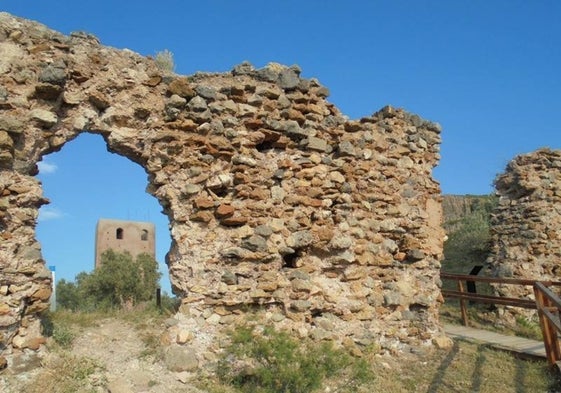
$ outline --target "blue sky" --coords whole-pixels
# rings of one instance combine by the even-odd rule
[[[561,112],[561,1],[553,0],[408,0],[366,1],[294,0],[119,1],[52,1],[0,0],[0,10],[38,21],[65,34],[75,31],[86,31],[95,35],[106,45],[130,49],[145,55],[152,55],[164,49],[173,51],[177,73],[189,74],[199,71],[227,71],[246,59],[259,68],[271,61],[302,66],[304,77],[315,77],[332,91],[329,99],[351,118],[369,115],[388,104],[416,113],[443,126],[440,166],[433,171],[445,194],[486,194],[492,192],[492,180],[515,155],[532,151],[540,147],[561,148],[561,136],[558,119]],[[58,277],[72,279],[78,271],[90,270],[93,265],[93,235],[98,217],[154,221],[158,229],[158,259],[162,264],[170,243],[167,221],[155,199],[144,192],[147,181],[142,168],[123,158],[107,153],[101,137],[85,134],[65,146],[61,152],[46,157],[40,176],[52,205],[42,210],[38,233],[48,264],[57,264]],[[170,284],[164,279],[164,289]]]

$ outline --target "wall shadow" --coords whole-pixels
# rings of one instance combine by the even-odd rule
[[[444,378],[448,369],[459,352],[459,344],[455,340],[453,346],[449,352],[441,362],[427,390],[427,393],[432,393],[436,392],[438,388],[447,385],[444,380]]]

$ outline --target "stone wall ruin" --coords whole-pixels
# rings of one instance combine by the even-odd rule
[[[326,100],[329,91],[314,79],[301,79],[299,68],[271,64],[258,70],[246,62],[225,73],[200,73],[187,77],[161,72],[153,60],[129,51],[103,47],[95,37],[79,32],[66,37],[41,25],[0,12],[0,321],[1,347],[6,352],[39,347],[42,342],[37,315],[48,307],[50,280],[35,233],[38,208],[46,202],[36,177],[37,163],[45,155],[58,150],[84,130],[104,136],[108,150],[126,157],[143,166],[148,176],[148,192],[157,198],[169,218],[172,243],[167,259],[173,291],[183,300],[175,329],[191,329],[195,340],[242,321],[247,310],[259,310],[263,321],[315,339],[332,339],[357,348],[375,343],[387,351],[407,351],[442,335],[437,314],[441,299],[439,273],[442,243],[440,188],[430,174],[439,159],[440,127],[402,110],[386,107],[369,117],[350,121]]]
[[[560,281],[561,274],[561,150],[541,149],[534,152],[517,156],[507,166],[505,172],[495,179],[496,192],[499,197],[499,203],[492,216],[491,224],[492,247],[490,256],[487,262],[492,274],[499,277],[523,278]],[[533,288],[508,285],[496,285],[496,290],[501,296],[534,298]],[[511,313],[506,313],[505,321],[513,322]],[[520,314],[528,314],[514,308],[512,312]]]

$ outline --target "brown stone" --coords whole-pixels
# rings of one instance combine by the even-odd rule
[[[361,253],[357,256],[357,260],[358,264],[363,266],[366,265],[372,264],[371,261],[373,261],[375,259],[375,255],[372,253],[368,251],[366,252]]]
[[[362,129],[362,124],[358,121],[350,121],[345,123],[345,131],[350,132],[356,132]]]
[[[269,190],[259,189],[255,189],[250,192],[249,196],[251,199],[260,200],[266,200],[270,198],[271,194]]]
[[[315,207],[321,207],[323,203],[321,199],[318,199],[306,197],[300,202],[306,206]]]
[[[182,77],[174,79],[169,85],[168,90],[169,95],[176,94],[181,97],[188,99],[194,98],[196,94],[194,90],[191,86],[187,78]]]
[[[8,190],[14,193],[18,194],[22,194],[27,193],[33,190],[33,189],[30,185],[26,184],[13,184],[8,187]]]
[[[89,100],[98,110],[102,111],[109,107],[110,106],[110,102],[108,98],[104,96],[101,92],[95,91],[89,95]]]
[[[51,289],[47,287],[48,288],[41,288],[36,291],[32,294],[32,298],[35,300],[40,300],[44,301],[49,299],[51,295]]]
[[[214,207],[214,201],[211,199],[207,197],[200,197],[195,199],[194,204],[197,208],[202,209],[206,209]]]
[[[238,216],[231,216],[233,217],[228,217],[221,219],[220,223],[223,225],[228,226],[240,226],[244,225],[249,221],[248,217]]]
[[[11,309],[9,305],[4,303],[0,303],[0,315],[4,315],[9,313]]]
[[[43,337],[34,337],[25,340],[22,346],[22,348],[28,348],[32,350],[37,350],[41,347],[40,346],[46,343],[46,339]]]
[[[450,349],[453,345],[453,340],[446,336],[438,336],[434,338],[433,337],[433,342],[437,348],[442,349]]]
[[[147,86],[154,87],[161,83],[162,79],[163,78],[159,75],[155,75],[150,77],[149,77],[143,84]]]
[[[11,151],[13,147],[13,141],[11,137],[9,136],[8,132],[0,130],[0,148]],[[8,156],[11,157],[11,154]]]
[[[182,119],[177,121],[169,122],[167,123],[170,128],[185,131],[196,131],[199,125],[192,120],[190,119]]]
[[[218,206],[218,207],[215,211],[215,215],[219,218],[224,218],[232,216],[234,214],[235,210],[231,205],[223,204],[222,204]]]
[[[389,266],[393,264],[394,258],[391,254],[383,253],[376,255],[370,260],[368,262],[369,265],[378,266]]]
[[[314,228],[314,231],[317,235],[320,240],[328,242],[332,239],[334,234],[333,229],[329,227],[322,226],[320,227]]]
[[[248,183],[251,181],[249,176],[248,176],[244,173],[240,172],[236,172],[234,175],[234,184],[239,184]]]
[[[48,100],[55,100],[59,97],[63,90],[61,86],[45,83],[43,84],[39,84],[35,86],[35,91],[34,95],[39,99]]]
[[[263,281],[259,283],[257,288],[266,292],[274,292],[278,287],[278,283],[273,281]]]
[[[35,45],[29,49],[30,53],[35,54],[40,52],[47,51],[51,49],[51,47],[48,43],[44,42],[37,45]]]
[[[362,279],[366,277],[367,273],[367,271],[362,267],[354,266],[350,266],[344,270],[343,275],[344,280],[348,281]]]
[[[212,213],[211,213],[207,211],[201,211],[194,213],[189,217],[191,221],[196,221],[208,223],[208,222],[212,221],[213,217]]]
[[[253,130],[257,130],[263,126],[263,121],[260,119],[249,119],[244,122],[245,126],[249,129]]]

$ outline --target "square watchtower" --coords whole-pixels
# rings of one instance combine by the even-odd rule
[[[129,252],[134,257],[145,252],[155,258],[155,224],[147,222],[106,219],[99,219],[96,228],[95,257],[95,268],[99,267],[101,263],[101,255],[106,251],[110,249],[120,253]]]

